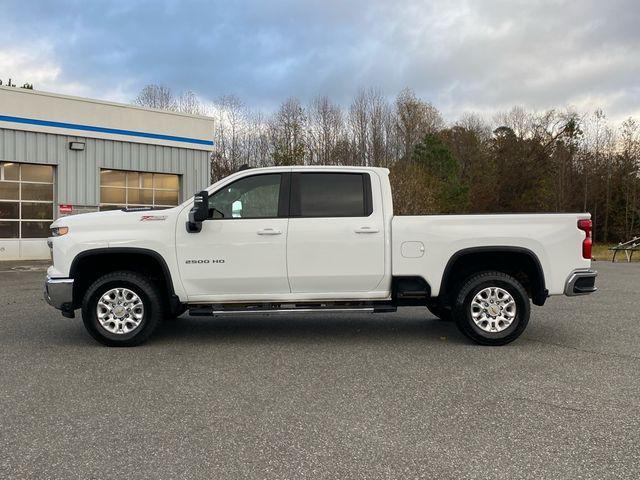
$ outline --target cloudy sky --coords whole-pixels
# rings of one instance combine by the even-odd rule
[[[406,85],[439,108],[450,121],[463,112],[475,111],[489,115],[517,104],[533,109],[571,106],[585,111],[601,107],[614,122],[632,115],[640,119],[640,2],[636,0],[450,0],[372,0],[312,1],[296,0],[230,1],[108,1],[0,0],[0,79],[12,78],[15,83],[33,82],[37,89],[128,102],[148,82],[169,85],[175,90],[191,89],[208,100],[233,92],[250,106],[270,110],[289,95],[306,101],[322,93],[345,105],[360,87],[378,87],[391,98]]]

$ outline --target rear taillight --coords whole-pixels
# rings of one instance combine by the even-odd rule
[[[585,238],[582,244],[582,254],[583,258],[587,259],[591,259],[592,255],[592,220],[588,219],[582,219],[578,221],[577,226],[579,230],[585,231]]]

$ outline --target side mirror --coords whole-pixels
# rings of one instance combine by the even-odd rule
[[[194,195],[194,204],[189,213],[189,218],[187,224],[187,231],[190,233],[196,233],[201,231],[202,226],[202,222],[206,220],[209,216],[208,198],[209,196],[208,191],[204,190]]]

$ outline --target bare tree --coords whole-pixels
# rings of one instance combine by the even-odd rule
[[[273,161],[277,165],[294,165],[304,163],[305,155],[305,140],[304,135],[306,120],[306,116],[305,111],[300,102],[297,98],[288,98],[282,105],[270,123],[270,129]]]
[[[143,88],[135,99],[133,103],[139,106],[158,109],[176,111],[178,104],[170,88],[165,86],[153,84],[149,84]]]
[[[583,211],[589,211],[589,201],[591,196],[595,200],[598,196],[598,192],[601,188],[601,184],[597,183],[592,185],[589,182],[591,176],[599,176],[598,173],[604,162],[604,158],[607,130],[606,118],[602,110],[596,110],[588,119],[584,126],[587,133],[585,137],[584,152],[582,161],[583,167],[584,184],[583,191]],[[598,202],[593,205],[593,214],[597,215]]]
[[[630,238],[633,234],[637,225],[636,218],[640,216],[640,212],[638,194],[638,180],[640,172],[640,128],[637,122],[633,119],[629,117],[622,125],[621,140],[620,144],[621,150],[620,154],[621,160],[622,177],[624,185],[624,202],[625,206],[624,215],[624,232],[625,238]]]
[[[217,150],[219,154],[229,166],[231,168],[238,168],[243,162],[244,151],[243,150],[243,140],[247,114],[246,108],[243,102],[235,95],[224,95],[213,106],[215,125],[215,137],[217,141]]]
[[[308,115],[307,142],[309,153],[309,162],[325,165],[333,163],[335,161],[332,157],[337,144],[343,133],[343,114],[341,108],[337,105],[333,104],[326,96],[321,96],[314,99],[308,109]]]
[[[246,157],[247,159],[247,164],[254,166],[263,167],[271,165],[270,139],[269,122],[260,111],[252,113],[248,117],[248,122],[246,134],[246,140],[245,147],[247,151]]]
[[[455,126],[461,127],[468,131],[472,132],[481,139],[487,141],[491,136],[491,127],[479,114],[467,112],[467,113],[462,114],[461,118],[455,122]]]
[[[367,92],[367,96],[369,120],[368,124],[369,128],[368,143],[369,161],[372,166],[383,166],[388,164],[388,130],[387,125],[391,120],[391,110],[384,96],[380,90],[371,88]]]
[[[196,115],[200,115],[202,112],[202,106],[200,100],[194,92],[190,90],[185,90],[187,91],[182,92],[177,101],[177,111],[188,114]]]
[[[349,111],[349,126],[354,145],[355,157],[358,164],[365,165],[369,164],[368,146],[369,140],[369,104],[366,91],[363,89],[357,93],[350,106]]]
[[[516,106],[505,112],[500,112],[495,115],[494,121],[502,126],[510,128],[518,139],[522,140],[531,135],[533,130],[533,114],[524,109],[522,106]]]

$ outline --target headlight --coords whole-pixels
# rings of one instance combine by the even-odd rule
[[[69,229],[68,227],[54,227],[52,228],[51,229],[51,233],[53,237],[63,236],[64,235],[68,233]]]

